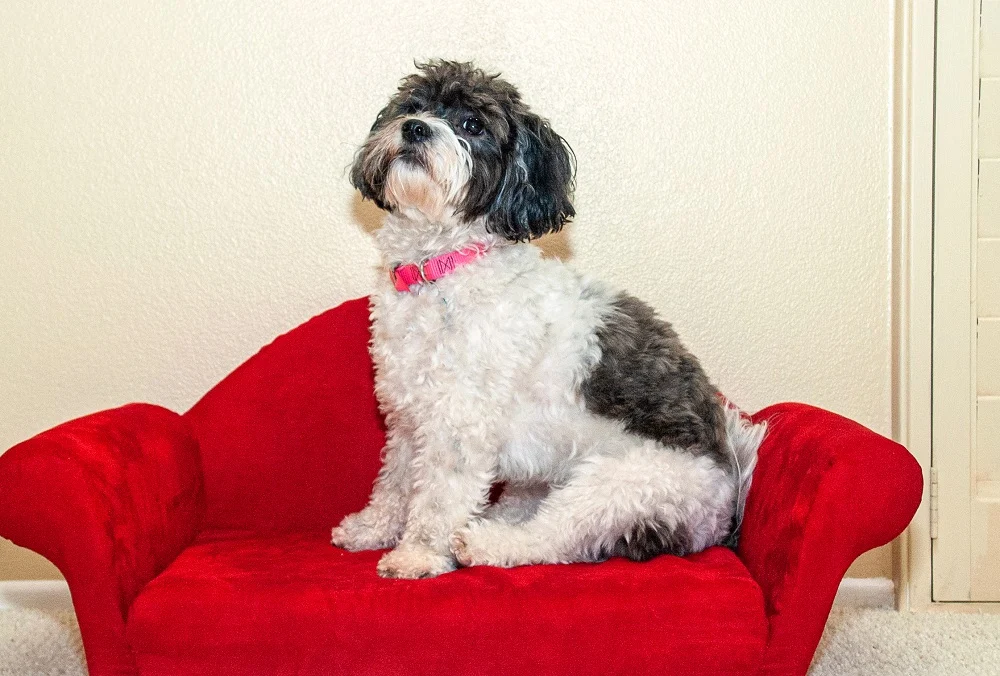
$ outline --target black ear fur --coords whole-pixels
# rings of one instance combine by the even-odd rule
[[[569,145],[544,120],[529,111],[516,116],[512,121],[511,134],[514,146],[504,153],[505,166],[496,197],[486,212],[486,226],[489,231],[513,241],[527,241],[561,229],[575,213],[571,200],[574,183],[575,157]]]
[[[351,169],[350,178],[352,184],[360,193],[363,199],[371,200],[381,209],[388,210],[389,208],[382,198],[383,193],[381,185],[372,185],[367,179],[364,172],[364,162],[369,150],[367,142],[357,150]],[[382,122],[388,111],[388,105],[379,112],[371,128],[373,132]],[[385,177],[380,169],[379,174],[374,177],[375,182],[384,182]]]

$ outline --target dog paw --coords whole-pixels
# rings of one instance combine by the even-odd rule
[[[427,547],[421,546],[408,546],[398,548],[384,555],[380,560],[377,566],[377,571],[380,576],[386,578],[413,579],[420,579],[434,577],[455,570],[456,566],[454,560],[449,556],[441,554]]]
[[[470,566],[477,565],[469,548],[468,542],[470,538],[469,529],[463,528],[453,533],[450,538],[450,549],[459,564],[463,566]]]
[[[463,566],[488,565],[497,565],[496,561],[490,556],[486,542],[488,538],[484,537],[484,528],[465,527],[454,532],[450,538],[450,548],[456,560]]]
[[[383,549],[395,546],[398,541],[399,536],[396,528],[390,528],[379,522],[366,517],[366,513],[362,511],[345,517],[338,526],[332,529],[330,544],[353,552],[357,551]]]

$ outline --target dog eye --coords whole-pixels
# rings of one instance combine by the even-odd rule
[[[462,128],[468,133],[472,135],[479,135],[483,133],[484,129],[483,123],[479,118],[471,117],[463,121]]]

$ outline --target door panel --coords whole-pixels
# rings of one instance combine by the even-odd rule
[[[998,1],[984,2],[980,39],[981,48],[978,117],[978,167],[976,261],[977,288],[974,303],[977,317],[976,360],[976,421],[974,441],[971,560],[971,599],[1000,601],[1000,462],[1000,377],[1000,348],[997,329],[1000,324],[1000,242],[995,207],[997,189],[995,169],[1000,158],[1000,77],[995,77],[996,40],[1000,35]]]
[[[978,233],[981,238],[991,237],[1000,238],[1000,159],[980,159],[979,166],[978,219]]]
[[[935,153],[934,274],[932,417],[932,462],[938,478],[937,494],[938,534],[932,545],[933,597],[935,601],[1000,601],[1000,356],[1000,62],[1000,0],[938,3],[938,30]],[[975,59],[975,45],[980,46],[980,59]]]

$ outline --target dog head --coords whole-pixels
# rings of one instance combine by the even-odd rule
[[[530,111],[513,85],[468,63],[435,60],[418,66],[418,72],[403,79],[397,93],[377,117],[367,139],[357,153],[351,172],[352,182],[364,198],[373,200],[380,208],[408,217],[436,222],[450,221],[470,222],[482,219],[487,231],[510,240],[526,241],[560,229],[575,214],[571,201],[574,177],[574,155],[566,142],[552,130],[548,122]]]

